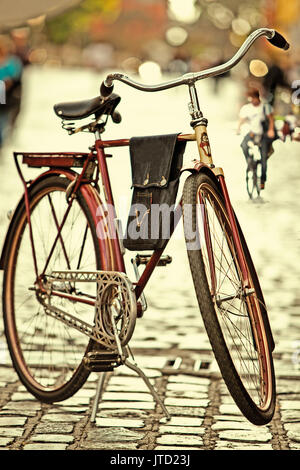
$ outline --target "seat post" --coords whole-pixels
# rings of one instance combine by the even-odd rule
[[[95,133],[95,141],[100,140],[101,140],[101,133],[99,128],[96,128]]]

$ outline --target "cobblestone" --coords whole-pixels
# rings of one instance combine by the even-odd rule
[[[184,446],[184,445],[192,447],[193,446],[198,447],[202,445],[203,445],[203,441],[201,437],[199,436],[194,436],[181,434],[177,433],[179,434],[165,434],[161,437],[157,439],[157,443],[163,445],[167,445],[172,446],[176,448],[177,446],[180,447]]]
[[[161,434],[178,434],[176,435],[195,434],[200,435],[204,434],[205,430],[204,428],[200,427],[179,426],[171,426],[165,425],[159,427],[158,432]]]
[[[26,444],[23,448],[23,450],[36,451],[52,451],[50,450],[59,451],[65,450],[67,449],[67,445],[66,444],[48,443],[34,443],[32,444]]]
[[[236,430],[228,430],[219,432],[219,438],[222,440],[227,440],[233,442],[233,441],[244,442],[250,442],[263,443],[270,442],[272,437],[270,432],[266,431],[258,432],[257,429],[253,430],[253,428],[251,432],[250,430],[245,431],[239,430],[237,433]]]
[[[37,442],[46,443],[50,442],[51,443],[72,443],[75,437],[62,434],[38,434],[38,433],[32,437],[31,440],[33,442]]]
[[[117,370],[108,380],[105,393],[98,409],[95,423],[90,423],[90,415],[96,387],[96,380],[87,382],[80,393],[60,404],[43,405],[34,400],[28,400],[28,394],[24,391],[13,392],[6,400],[0,411],[0,448],[9,449],[40,450],[85,450],[89,449],[98,450],[202,450],[206,449],[225,450],[278,450],[283,449],[300,450],[299,410],[298,381],[297,373],[293,378],[295,386],[290,385],[284,394],[284,399],[278,398],[275,422],[263,427],[254,426],[243,417],[226,390],[220,377],[206,378],[181,374],[165,375],[160,393],[171,415],[170,421],[166,421],[159,406],[155,404],[149,392],[141,385],[143,381],[127,372]],[[186,392],[197,393],[198,389],[209,398],[186,398]],[[121,387],[128,380],[125,393],[112,391],[116,386]],[[168,397],[170,392],[179,393],[174,397]],[[83,396],[87,401],[86,407],[82,406]],[[112,400],[112,394],[118,395],[118,400]],[[293,394],[293,399],[288,399],[289,393]],[[22,396],[26,397],[25,402],[20,401]]]

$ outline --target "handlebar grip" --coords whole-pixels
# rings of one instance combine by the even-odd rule
[[[112,115],[113,116],[111,116],[114,123],[120,123],[122,120],[121,114],[117,111],[115,110]]]
[[[288,50],[290,46],[289,44],[283,36],[276,31],[273,37],[273,38],[268,39],[269,42],[275,46],[284,50]]]
[[[114,85],[108,86],[105,83],[105,81],[103,81],[100,87],[100,95],[104,98],[106,98],[112,94],[114,87]]]

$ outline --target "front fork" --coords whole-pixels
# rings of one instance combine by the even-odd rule
[[[222,168],[216,168],[213,162],[212,154],[207,131],[207,119],[203,117],[203,115],[200,109],[196,89],[194,84],[191,84],[189,88],[191,101],[189,106],[190,114],[192,119],[191,124],[195,132],[195,136],[199,155],[200,164],[208,166],[217,178],[223,195],[226,209],[232,231],[232,235],[238,258],[241,270],[244,289],[250,288],[250,285],[247,266],[243,249],[239,234],[235,216],[231,203],[225,180],[224,173]]]

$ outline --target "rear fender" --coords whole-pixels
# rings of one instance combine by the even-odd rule
[[[116,257],[116,245],[110,242],[114,239],[114,234],[110,232],[109,224],[106,222],[107,218],[107,214],[98,193],[91,184],[88,185],[82,184],[80,190],[86,201],[91,213],[96,228],[100,254],[101,258],[101,265],[103,270],[119,270],[121,266],[117,266]],[[5,269],[6,262],[11,238],[14,232],[14,226],[19,209],[24,205],[25,207],[25,196],[23,194],[16,207],[11,218],[5,238],[1,254],[0,263],[0,270]],[[69,169],[58,169],[52,169],[40,175],[28,185],[28,191],[32,191],[36,185],[45,179],[55,175],[64,176],[73,182],[79,174]]]

